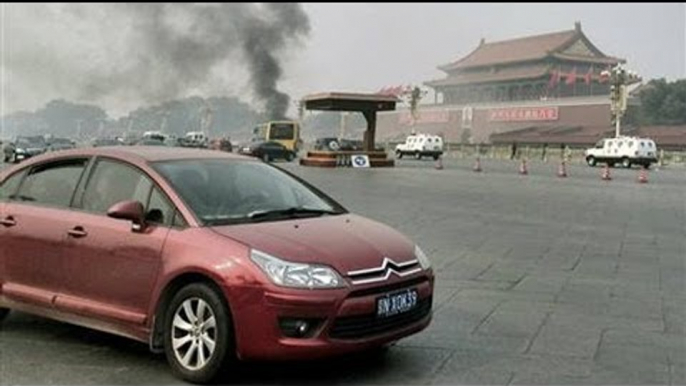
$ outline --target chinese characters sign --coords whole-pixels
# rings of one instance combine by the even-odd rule
[[[514,108],[492,109],[489,112],[489,121],[503,121],[507,122],[512,121],[553,121],[559,119],[558,107],[534,107],[530,108]]]

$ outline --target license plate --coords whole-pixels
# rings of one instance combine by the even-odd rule
[[[418,298],[418,294],[416,288],[403,291],[387,295],[377,298],[376,304],[377,306],[377,317],[387,317],[407,312],[416,307]]]

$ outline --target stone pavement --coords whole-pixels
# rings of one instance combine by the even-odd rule
[[[370,170],[305,168],[292,164],[278,164],[312,182],[354,212],[387,223],[414,239],[432,259],[437,278],[433,322],[426,331],[401,341],[383,355],[369,353],[326,361],[288,364],[245,364],[235,370],[226,382],[248,384],[686,384],[686,172],[682,169],[651,170],[648,184],[636,184],[637,170],[612,169],[614,181],[600,181],[600,168],[569,167],[570,178],[556,178],[557,164],[530,163],[529,176],[517,175],[518,163],[483,160],[484,173],[472,173],[470,160],[445,160],[445,170],[435,170],[431,161],[401,161],[396,168]],[[164,357],[148,354],[145,346],[121,338],[15,313],[0,330],[0,384],[161,384],[180,383],[170,376]]]

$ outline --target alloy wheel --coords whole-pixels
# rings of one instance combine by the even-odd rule
[[[182,303],[175,312],[172,325],[172,342],[174,354],[181,365],[188,370],[196,371],[203,368],[210,360],[215,351],[217,340],[217,328],[215,314],[211,307],[203,300],[199,298],[189,298]]]

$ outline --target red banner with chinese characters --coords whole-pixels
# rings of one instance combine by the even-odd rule
[[[558,107],[526,107],[522,108],[513,108],[491,109],[489,112],[489,121],[503,121],[507,122],[512,121],[553,121],[559,119]]]

